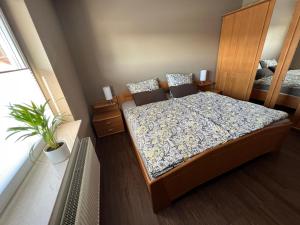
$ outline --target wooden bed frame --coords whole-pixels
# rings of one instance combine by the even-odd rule
[[[198,89],[202,91],[211,91],[215,89],[213,87],[215,83],[214,82],[209,80],[205,81],[197,81],[199,80],[193,82],[195,83],[193,84],[197,85]],[[133,100],[133,97],[129,91],[126,91],[121,94],[122,95],[117,96],[117,100],[120,107],[121,106],[123,102]],[[159,80],[159,87],[163,89],[165,92],[169,92],[169,87],[167,81],[163,81]]]
[[[238,166],[246,162],[266,153],[280,150],[281,145],[286,135],[292,124],[289,119],[285,119],[241,137],[227,142],[223,144],[207,150],[194,156],[186,161],[181,163],[177,166],[155,179],[151,180],[138,150],[129,132],[132,142],[134,151],[137,158],[145,180],[149,192],[151,197],[153,211],[157,212],[171,204],[172,201],[201,184]],[[118,96],[119,104],[132,99],[131,94],[127,93]]]
[[[299,106],[300,102],[300,98],[299,96],[295,96],[282,93],[280,93],[276,101],[276,104],[283,106],[286,106],[295,109]],[[266,90],[262,90],[253,88],[250,99],[251,98],[256,99],[256,100],[265,101],[267,97],[268,91]]]

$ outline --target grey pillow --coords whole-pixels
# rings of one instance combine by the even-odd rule
[[[277,66],[271,66],[269,67],[268,68],[274,73],[275,73]]]
[[[175,86],[171,86],[170,88],[170,92],[173,98],[178,98],[198,93],[198,89],[196,85],[192,84],[181,84],[183,85]]]
[[[263,69],[258,69],[256,75],[255,80],[261,79],[265,77],[268,77],[273,75],[273,73],[270,69],[266,68],[261,68]]]
[[[167,97],[164,90],[161,88],[156,90],[150,91],[141,92],[133,94],[133,98],[135,102],[136,105],[139,106],[155,102],[167,100]]]

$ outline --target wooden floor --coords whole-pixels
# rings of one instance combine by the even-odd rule
[[[97,140],[97,152],[100,159],[101,167],[101,225],[175,225],[182,224],[191,225],[195,224],[216,225],[230,224],[234,225],[251,224],[269,224],[292,225],[300,224],[300,132],[291,131],[285,142],[281,152],[268,154],[252,161],[193,190],[172,204],[172,206],[154,215],[152,211],[148,192],[136,159],[131,148],[129,136],[125,133],[115,135]]]

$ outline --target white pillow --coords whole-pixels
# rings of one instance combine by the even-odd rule
[[[174,86],[178,86],[184,84],[189,84],[193,83],[193,74],[191,73],[189,74],[166,74],[166,76],[168,84],[169,87]]]
[[[262,67],[263,68],[267,68],[273,66],[277,66],[277,64],[278,64],[276,59],[262,59],[261,61],[260,59],[260,63]]]
[[[158,79],[151,79],[147,80],[134,83],[128,83],[127,86],[131,94],[133,94],[148,91],[152,91],[158,89],[159,89],[159,84],[157,80]]]

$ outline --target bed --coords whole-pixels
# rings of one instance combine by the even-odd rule
[[[300,70],[289,70],[282,85],[279,97],[278,96],[277,104],[285,106],[296,109],[297,108],[299,103],[300,103]],[[272,82],[273,74],[270,75],[272,76],[266,76],[262,78],[255,80],[252,93],[251,98],[263,101],[266,99],[267,93],[270,88],[271,82]]]
[[[203,183],[262,154],[280,149],[281,144],[291,125],[286,113],[250,103],[237,100],[211,92],[202,92],[181,98],[168,100],[136,107],[128,94],[119,98],[126,123],[133,144],[134,150],[138,160],[151,197],[154,213],[166,207],[174,200],[185,193]]]

